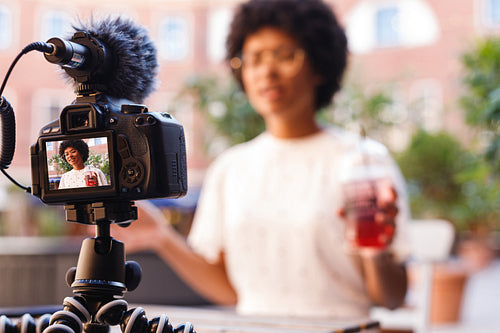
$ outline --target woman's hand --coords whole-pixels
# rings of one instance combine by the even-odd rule
[[[124,242],[127,252],[145,251],[149,250],[153,251],[169,265],[183,279],[195,290],[212,302],[223,305],[232,305],[236,303],[237,297],[227,275],[223,253],[219,253],[219,258],[215,263],[209,262],[190,248],[185,238],[172,227],[159,208],[146,201],[139,201],[138,206],[138,220],[131,223],[129,227],[123,228],[116,225],[112,225],[111,235],[115,238]]]
[[[397,193],[393,185],[388,182],[377,182],[376,199],[376,208],[371,208],[366,206],[366,202],[371,199],[373,194],[359,193],[354,197],[359,199],[363,203],[360,209],[359,204],[346,203],[339,209],[338,214],[346,223],[346,236],[350,242],[350,247],[356,248],[365,246],[383,249],[392,243],[396,226],[396,217],[398,213],[397,199],[398,199]],[[363,222],[358,221],[362,215]],[[372,237],[379,237],[376,240]]]
[[[111,235],[116,239],[122,241],[125,245],[127,252],[137,252],[150,250],[155,251],[159,248],[166,238],[168,239],[170,233],[176,232],[172,227],[161,210],[149,201],[137,201],[138,213],[138,219],[134,221],[127,227],[122,227],[118,225],[111,225]]]
[[[397,202],[398,196],[394,186],[387,184],[379,189],[379,195],[377,199],[377,205],[378,209],[375,215],[375,222],[380,225],[383,230],[384,230],[384,234],[387,238],[386,243],[388,245],[392,242],[396,226],[396,217],[398,213],[398,209]]]

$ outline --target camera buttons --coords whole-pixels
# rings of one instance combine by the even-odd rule
[[[141,162],[132,157],[127,139],[124,135],[117,135],[117,145],[118,151],[123,161],[122,167],[120,171],[120,178],[128,188],[132,188],[138,185],[142,182],[144,175],[144,168]]]
[[[148,108],[144,105],[134,104],[123,104],[121,107],[121,112],[127,114],[131,114],[146,113],[148,112]]]

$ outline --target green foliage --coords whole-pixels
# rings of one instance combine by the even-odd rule
[[[481,158],[465,149],[456,138],[445,132],[433,134],[420,130],[413,137],[407,148],[401,153],[396,155],[396,159],[403,173],[408,185],[412,215],[416,218],[443,218],[452,221],[459,230],[467,230],[483,228],[498,230],[500,221],[500,210],[497,202],[500,195],[500,183],[498,178],[492,171],[490,166],[482,162]]]
[[[478,130],[480,134],[480,143],[485,144],[486,149],[477,153],[464,171],[457,177],[463,186],[463,191],[465,198],[461,213],[464,218],[468,218],[470,229],[478,229],[484,227],[494,230],[499,230],[500,218],[500,88],[500,36],[490,36],[478,40],[472,48],[462,56],[461,60],[464,70],[462,81],[465,88],[460,103],[465,112],[466,122]],[[489,163],[481,163],[485,160]]]
[[[42,237],[47,236],[58,236],[65,235],[68,227],[68,222],[65,221],[64,215],[64,211],[61,210],[61,207],[55,206],[39,206],[33,207],[33,215],[36,222],[37,228],[37,235]]]
[[[333,116],[332,121],[339,125],[345,126],[353,123],[357,123],[361,125],[370,133],[382,132],[394,125],[394,118],[387,114],[393,104],[393,100],[389,93],[383,89],[369,91],[365,88],[354,84],[348,84],[342,90],[339,96],[339,100],[330,111]]]
[[[492,164],[494,170],[500,172],[500,60],[500,37],[494,36],[477,41],[476,45],[469,51],[464,54],[461,59],[464,67],[463,83],[465,88],[464,96],[459,100],[466,114],[466,119],[467,123],[482,131],[486,131],[490,134],[490,138],[487,149],[484,153],[484,157]]]
[[[379,87],[375,89],[367,89],[352,82],[346,84],[335,98],[334,103],[318,114],[319,122],[335,124],[353,131],[365,130],[368,136],[389,146],[392,144],[389,139],[390,131],[401,119],[394,112],[394,102],[389,90],[383,87]]]
[[[493,170],[491,164],[485,164],[481,156],[473,156],[463,171],[457,175],[457,179],[462,186],[462,193],[464,198],[463,203],[456,211],[458,217],[457,222],[462,229],[471,230],[500,230],[500,178],[497,172]]]
[[[110,182],[110,168],[109,161],[102,153],[98,154],[94,153],[95,152],[90,151],[89,156],[86,162],[85,161],[85,165],[88,165],[93,166],[99,169],[103,172],[107,179],[108,183]]]
[[[413,137],[408,147],[395,157],[408,184],[410,197],[411,209],[414,217],[421,218],[431,216],[445,218],[451,218],[451,216],[443,216],[450,213],[449,206],[457,204],[461,201],[461,186],[455,176],[463,168],[461,160],[464,152],[459,143],[447,133],[440,133],[432,135],[420,129]]]
[[[193,76],[187,81],[177,97],[177,103],[183,102],[187,98],[192,98],[195,104],[195,108],[202,113],[214,128],[217,135],[222,136],[227,141],[228,145],[232,145],[248,141],[264,131],[265,127],[262,117],[256,113],[249,103],[245,95],[239,88],[236,82],[232,79],[223,80],[213,76]]]
[[[49,164],[51,164],[55,165],[57,173],[60,174],[66,173],[72,169],[72,166],[62,158],[59,154],[54,154],[48,161]]]

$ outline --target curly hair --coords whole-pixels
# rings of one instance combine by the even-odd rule
[[[89,156],[89,149],[88,145],[84,141],[80,139],[75,139],[77,140],[69,140],[63,141],[59,147],[59,154],[65,162],[67,162],[65,156],[64,151],[69,147],[76,149],[80,154],[83,161],[84,162],[86,162]]]
[[[316,111],[330,104],[334,95],[340,88],[342,79],[347,63],[347,39],[343,29],[339,24],[332,9],[327,4],[320,0],[251,0],[238,7],[232,21],[226,43],[226,59],[229,61],[235,57],[240,56],[246,38],[263,27],[275,27],[287,33],[299,43],[304,50],[315,72],[323,78],[322,83],[316,90]],[[233,70],[233,74],[240,86],[244,90],[240,71]]]

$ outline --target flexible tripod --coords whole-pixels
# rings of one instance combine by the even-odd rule
[[[132,291],[139,285],[142,273],[139,264],[133,261],[125,261],[124,243],[112,238],[110,234],[110,223],[122,223],[129,224],[137,218],[137,209],[130,201],[122,202],[115,202],[69,205],[65,206],[67,221],[96,225],[96,236],[83,240],[79,256],[77,266],[69,269],[66,274],[66,282],[72,289],[75,296],[64,298],[63,309],[50,315],[43,315],[36,322],[30,314],[23,315],[19,321],[15,324],[5,316],[0,316],[0,333],[107,333],[111,326],[120,325],[122,333],[196,333],[191,323],[187,322],[174,328],[165,314],[148,320],[144,311],[141,307],[129,309],[126,300],[120,299],[125,291]]]

